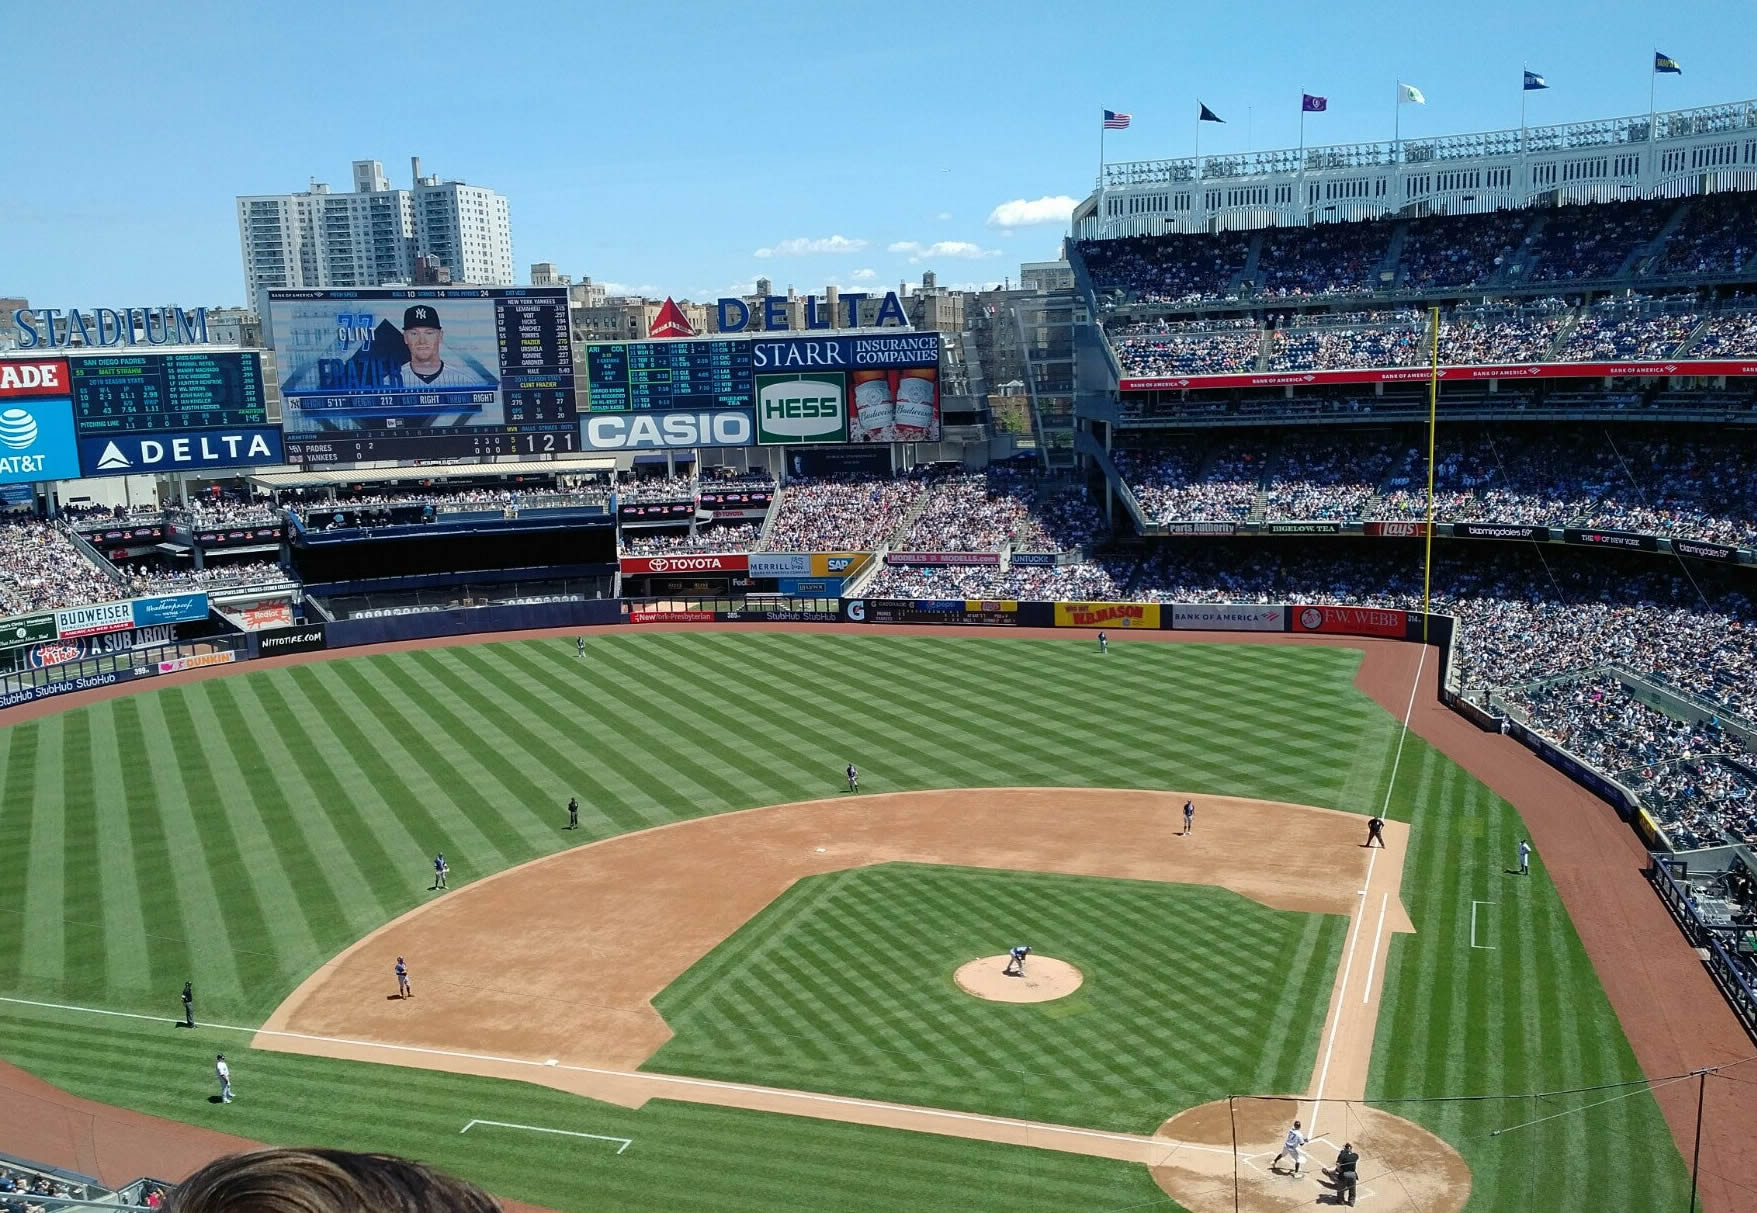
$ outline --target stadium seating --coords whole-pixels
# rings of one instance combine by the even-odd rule
[[[0,523],[0,605],[8,615],[114,600],[127,595],[109,574],[87,559],[58,522],[24,520]]]
[[[623,530],[620,537],[619,548],[622,554],[640,556],[695,552],[737,552],[749,550],[761,535],[761,523],[734,523],[701,526],[693,533],[665,533],[649,530]]]

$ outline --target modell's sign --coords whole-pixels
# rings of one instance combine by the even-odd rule
[[[742,553],[734,554],[693,554],[646,557],[623,557],[620,561],[620,570],[623,575],[669,575],[743,573],[748,571],[748,556]]]

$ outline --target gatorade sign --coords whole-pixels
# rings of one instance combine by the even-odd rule
[[[792,375],[759,375],[755,377],[759,445],[789,445],[815,443],[841,444],[848,441],[845,374],[841,372],[812,372]]]

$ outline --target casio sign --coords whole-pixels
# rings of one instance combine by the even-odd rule
[[[709,446],[747,446],[753,443],[754,429],[751,414],[743,409],[711,412],[675,412],[639,415],[617,414],[589,415],[582,426],[585,448],[596,450],[673,449]]]

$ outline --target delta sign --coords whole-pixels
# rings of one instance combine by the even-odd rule
[[[753,306],[742,299],[730,297],[719,299],[716,304],[717,328],[722,334],[749,331],[753,316]],[[789,301],[786,296],[766,295],[758,299],[754,311],[762,331],[782,331],[790,328],[787,306]],[[875,320],[876,327],[891,325],[907,327],[910,323],[896,292],[887,291],[882,298]],[[804,329],[825,330],[833,328],[836,319],[816,296],[805,296]],[[871,296],[864,291],[839,294],[841,328],[859,328],[859,304]]]

